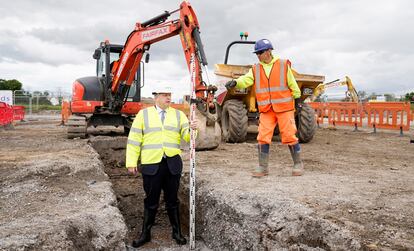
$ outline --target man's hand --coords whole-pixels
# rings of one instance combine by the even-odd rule
[[[128,167],[128,173],[134,175],[136,175],[138,172],[138,168],[136,167]]]
[[[191,120],[189,127],[190,126],[191,129],[196,130],[198,127],[198,122],[197,118],[194,118],[192,122]]]
[[[303,104],[300,98],[296,98],[295,101],[295,110],[298,112],[296,113],[300,113],[302,109]]]
[[[225,85],[225,86],[228,90],[236,86],[237,84],[238,83],[234,80],[230,80],[232,81],[228,81]]]

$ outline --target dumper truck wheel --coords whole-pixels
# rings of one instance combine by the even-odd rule
[[[307,104],[303,104],[302,110],[300,115],[296,117],[296,120],[298,129],[297,136],[300,142],[303,143],[307,143],[311,141],[316,131],[317,125],[315,117],[315,113],[314,109]]]
[[[242,101],[240,100],[232,99],[225,102],[221,114],[221,121],[222,135],[225,142],[234,143],[245,142],[246,140],[248,126],[248,122],[247,111]]]

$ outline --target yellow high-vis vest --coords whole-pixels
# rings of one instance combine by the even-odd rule
[[[183,139],[188,143],[190,139],[189,123],[185,114],[181,111],[170,107],[166,109],[164,124],[162,124],[159,114],[154,105],[140,111],[135,118],[129,133],[126,154],[126,168],[137,167],[138,158],[141,164],[153,164],[161,162],[163,155],[170,157],[181,153],[180,147],[181,139]]]

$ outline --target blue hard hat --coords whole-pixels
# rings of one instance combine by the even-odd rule
[[[260,39],[255,42],[254,51],[253,53],[258,53],[256,52],[264,51],[269,49],[273,50],[273,47],[271,42],[267,39]]]

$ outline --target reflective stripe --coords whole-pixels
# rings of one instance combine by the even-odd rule
[[[189,123],[183,123],[181,127],[181,128],[185,128],[189,127]]]
[[[184,136],[189,132],[189,128],[187,128],[183,130],[182,135],[182,139],[184,139]]]
[[[149,124],[149,120],[148,109],[144,109],[143,111],[144,123],[144,134],[150,133],[153,132],[157,132],[162,131],[162,128],[160,127],[150,127]],[[164,129],[167,130],[180,133],[180,120],[181,118],[180,111],[176,109],[175,111],[176,113],[177,125],[176,127],[168,126],[164,126]]]
[[[266,101],[257,101],[258,105],[260,106],[270,104],[270,101],[268,100],[264,100]]]
[[[140,147],[142,143],[134,140],[128,139],[127,144],[129,144]]]
[[[176,112],[177,125],[176,127],[168,126],[164,126],[164,129],[167,130],[179,133],[180,131],[180,112],[179,110],[175,110]]]
[[[291,97],[286,97],[288,98],[277,99],[267,100],[259,102],[258,101],[258,105],[266,105],[271,103],[274,104],[279,103],[283,103],[288,102],[293,100],[293,98]]]
[[[180,131],[180,129],[176,127],[168,126],[164,126],[164,129],[167,130],[177,132],[179,133]]]
[[[163,145],[161,144],[146,144],[142,146],[143,151],[144,150],[151,149],[162,149]]]
[[[144,124],[145,128],[149,128],[149,122],[148,113],[148,109],[144,109],[143,114],[144,120]]]
[[[177,110],[176,111],[177,124],[178,132],[180,129],[180,112],[181,111]]]
[[[138,128],[131,127],[130,130],[132,132],[137,133],[141,133],[142,135],[142,129],[138,129]]]
[[[255,75],[256,89],[256,93],[260,93],[261,92],[260,85],[260,64],[256,64],[255,69],[256,69],[255,71]]]
[[[281,91],[288,90],[288,88],[287,84],[284,80],[285,74],[285,62],[286,60],[279,59],[280,67],[280,74],[279,72],[280,78],[280,86],[278,87],[273,87],[269,88],[265,87],[266,88],[260,88],[260,64],[256,64],[256,74],[255,78],[256,86],[256,93],[264,93],[268,92]]]
[[[144,109],[143,111],[144,123],[144,128],[145,128],[143,132],[145,133],[143,134],[147,134],[148,133],[162,131],[162,128],[160,127],[150,127],[149,124],[148,109]]]
[[[164,147],[175,148],[179,149],[180,145],[179,144],[171,143],[164,142],[163,145],[166,146]]]
[[[282,87],[278,87],[264,88],[260,88],[262,89],[255,88],[257,89],[256,92],[257,93],[264,93],[270,91],[270,92],[275,91],[280,91],[287,90],[288,88],[284,86],[280,86]]]
[[[152,128],[144,129],[144,134],[150,133],[153,132],[162,131],[162,128],[160,127],[154,127]]]
[[[284,67],[285,63],[285,60],[280,59],[279,62],[280,60],[280,74],[279,72],[280,78],[280,86],[283,87],[287,86],[287,85],[284,81],[285,77],[284,79],[285,73]],[[287,89],[286,87],[285,89]]]
[[[179,149],[180,145],[179,144],[171,143],[164,142],[163,144],[147,144],[142,146],[143,151],[144,150],[151,149],[162,149],[164,147],[175,148]]]

